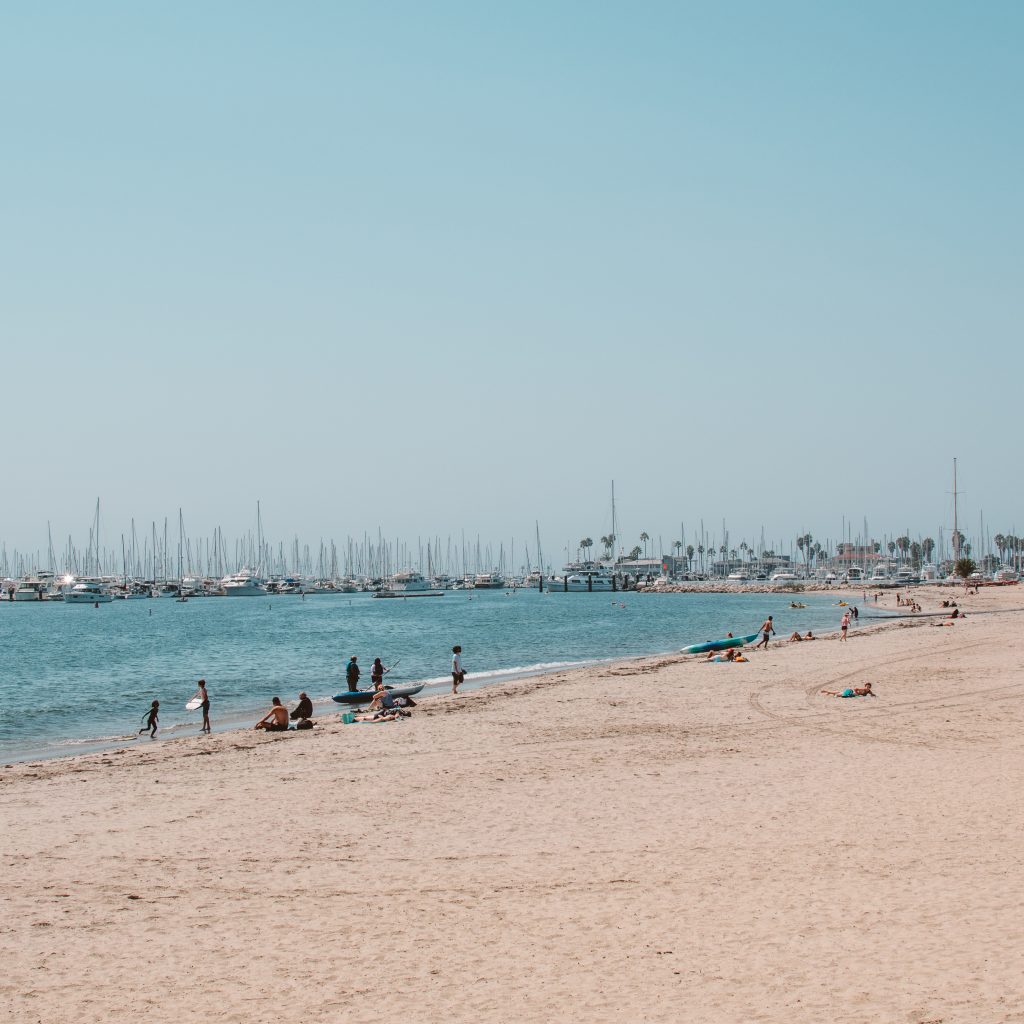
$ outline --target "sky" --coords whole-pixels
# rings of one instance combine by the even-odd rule
[[[609,531],[613,479],[621,537],[674,536],[725,520],[736,537],[840,536],[844,518],[883,533],[933,534],[951,526],[952,458],[960,460],[962,517],[1024,532],[1019,463],[1021,356],[1023,7],[1015,3],[539,3],[93,3],[7,6],[0,31],[0,319],[5,437],[0,474],[0,540],[9,547],[45,547],[47,525],[84,545],[98,496],[109,535],[183,512],[193,533],[239,535],[255,527],[257,500],[271,538],[415,537],[478,535],[496,544],[541,533],[548,548]]]

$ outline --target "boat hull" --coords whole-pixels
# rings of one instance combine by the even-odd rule
[[[357,691],[353,692],[345,692],[334,695],[332,699],[336,702],[342,704],[356,704],[369,703],[375,695],[375,691]],[[388,691],[395,697],[410,697],[420,692],[423,688],[423,683],[401,687],[387,687]]]
[[[735,647],[740,647],[755,641],[760,634],[756,633],[742,637],[735,637],[695,644],[683,648],[679,653],[688,654],[696,654],[724,650]]]

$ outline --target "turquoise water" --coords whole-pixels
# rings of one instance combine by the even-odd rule
[[[275,694],[293,705],[300,690],[337,711],[329,696],[345,688],[342,670],[350,655],[356,654],[363,669],[362,686],[369,687],[369,666],[377,655],[388,665],[398,662],[387,681],[396,684],[427,680],[423,696],[450,687],[451,646],[461,643],[468,686],[520,678],[548,670],[623,657],[672,651],[694,642],[754,632],[767,614],[774,614],[779,634],[837,628],[840,610],[833,594],[803,596],[808,609],[790,610],[788,594],[542,594],[534,590],[450,592],[439,598],[376,600],[365,594],[192,599],[186,603],[163,599],[117,601],[102,606],[0,602],[0,756],[5,761],[73,753],[117,743],[135,734],[152,699],[161,700],[161,738],[196,733],[200,716],[183,711],[199,677],[207,679],[214,729],[255,720]]]

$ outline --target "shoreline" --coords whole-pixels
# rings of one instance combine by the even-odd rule
[[[104,736],[71,736],[12,746],[12,750],[0,762],[5,767],[21,764],[38,764],[54,760],[65,760],[182,741],[191,738],[212,739],[199,734],[197,718],[195,722],[177,720],[160,730],[157,741],[150,741],[144,735],[115,733]],[[462,689],[463,694],[529,679],[561,674],[566,671],[591,669],[607,664],[673,657],[679,650],[654,650],[618,658],[577,659],[558,666],[518,666],[488,670],[468,678]],[[777,596],[800,596],[792,588],[775,586],[765,590],[762,585],[740,585],[724,587],[709,580],[702,583],[682,585],[679,589],[659,588],[635,591],[639,595],[667,593],[706,594],[767,593]],[[215,705],[213,736],[250,731],[249,723],[264,715],[270,702],[269,694],[265,701],[221,713]],[[868,622],[913,619],[914,615],[870,602],[863,607],[886,613],[880,616],[866,611],[856,628],[856,633],[864,633]],[[447,677],[437,676],[408,682],[423,682],[426,689],[416,698],[419,705],[445,695],[450,684]],[[828,585],[810,589],[817,596],[859,599],[864,589]],[[326,697],[315,697],[316,719],[338,718],[345,708]],[[282,699],[289,708],[297,698],[281,693]],[[943,614],[939,612],[925,612],[920,618]],[[894,601],[895,592],[886,592],[884,596]],[[337,690],[344,690],[343,681],[339,680]]]
[[[516,1020],[538,1024],[572,1013],[574,1020],[788,1024],[1016,1020],[1024,1011],[1017,966],[1024,944],[1014,882],[1024,804],[1024,686],[1005,638],[1024,625],[1024,613],[1004,597],[971,597],[966,619],[943,629],[924,619],[864,625],[846,641],[776,642],[743,665],[703,664],[699,655],[632,658],[426,701],[404,721],[367,729],[332,723],[308,732],[272,735],[243,731],[0,769],[0,823],[4,827],[10,901],[0,937],[7,970],[0,987],[17,1020],[62,1023],[123,1017],[125,992],[153,1024],[202,1019],[371,1022],[400,1019],[503,1024],[514,1004]],[[877,699],[836,700],[819,690],[874,682]]]

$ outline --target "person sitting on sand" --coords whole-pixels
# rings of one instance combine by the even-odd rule
[[[272,706],[269,712],[253,727],[258,730],[262,729],[269,731],[288,731],[288,711],[281,703],[280,698],[275,696],[272,700]]]
[[[803,639],[806,641],[811,640],[816,640],[817,638],[813,636],[813,632],[809,630],[806,635]]]
[[[819,692],[823,695],[828,695],[840,698],[851,698],[856,697],[877,696],[872,689],[872,684],[868,681],[861,687],[851,688],[847,688],[841,691],[827,690],[824,689]]]
[[[802,642],[803,638],[798,631],[794,631],[790,638],[789,638],[791,642]]]
[[[291,713],[290,718],[301,722],[309,720],[313,714],[313,709],[312,702],[305,692],[301,692],[299,696],[299,701],[296,707]]]

